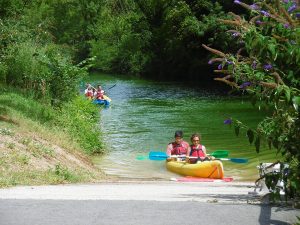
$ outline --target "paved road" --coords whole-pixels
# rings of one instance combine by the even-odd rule
[[[45,186],[19,187],[7,189],[0,189],[0,225],[73,225],[92,225],[105,224],[109,225],[120,224],[131,225],[135,224],[140,225],[164,225],[173,224],[190,225],[201,224],[210,225],[214,224],[223,225],[242,225],[291,224],[297,222],[296,215],[300,216],[300,210],[281,207],[273,207],[269,205],[258,204],[258,196],[251,194],[255,188],[249,183],[188,183],[166,182],[135,182],[102,183],[89,185],[67,185]]]

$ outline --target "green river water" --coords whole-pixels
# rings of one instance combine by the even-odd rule
[[[97,74],[92,76],[90,82],[96,86],[99,82],[105,90],[115,84],[116,86],[107,91],[107,95],[112,99],[111,106],[107,108],[100,108],[101,120],[100,126],[107,151],[106,155],[94,157],[94,161],[107,175],[128,179],[151,179],[168,180],[173,177],[180,177],[166,170],[164,161],[138,160],[136,156],[147,156],[150,151],[165,151],[167,144],[173,140],[175,130],[183,130],[185,140],[189,141],[190,134],[197,132],[202,134],[202,144],[205,145],[208,153],[218,150],[229,150],[231,158],[246,158],[250,160],[247,164],[241,164],[225,161],[223,163],[226,177],[232,177],[236,180],[243,181],[255,181],[258,177],[258,172],[256,166],[261,162],[272,162],[277,158],[275,150],[270,150],[263,145],[259,154],[255,153],[255,147],[249,144],[244,131],[237,137],[234,133],[234,129],[223,123],[227,116],[232,116],[252,127],[264,116],[264,112],[258,111],[244,98],[233,98],[217,96],[214,91],[208,91],[203,88],[193,88],[189,86],[176,83],[156,82],[137,79],[126,79],[114,76]]]

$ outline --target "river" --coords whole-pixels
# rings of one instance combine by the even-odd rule
[[[240,97],[230,98],[226,96],[219,96],[215,90],[208,90],[204,87],[195,87],[172,82],[157,82],[138,79],[127,79],[121,76],[102,75],[98,74],[92,76],[91,83],[95,85],[99,83],[107,90],[107,95],[112,99],[111,106],[107,108],[100,108],[101,119],[100,127],[107,152],[102,156],[95,157],[94,161],[107,175],[130,179],[151,179],[168,180],[172,177],[180,176],[166,170],[164,161],[140,160],[136,158],[148,155],[150,151],[165,151],[167,144],[172,141],[176,130],[184,130],[184,140],[188,141],[192,133],[199,132],[202,136],[202,144],[205,145],[208,153],[218,150],[229,150],[229,158],[246,158],[250,161],[245,164],[241,164],[225,161],[223,163],[226,177],[232,177],[236,180],[243,181],[253,181],[258,178],[258,172],[256,166],[261,162],[272,162],[277,158],[275,150],[269,150],[264,144],[259,154],[255,153],[255,147],[249,143],[243,130],[238,137],[234,133],[234,128],[224,124],[224,120],[231,116],[254,128],[258,121],[264,116],[265,112],[260,111],[249,103],[246,98]]]

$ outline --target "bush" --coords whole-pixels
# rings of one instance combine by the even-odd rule
[[[246,128],[249,142],[254,144],[257,152],[259,152],[262,139],[266,139],[270,148],[273,147],[284,156],[284,160],[289,164],[291,169],[286,184],[288,187],[290,196],[300,195],[300,128],[299,124],[300,116],[299,114],[300,106],[300,12],[299,3],[293,0],[275,1],[255,1],[253,5],[248,5],[238,0],[234,0],[235,3],[251,11],[252,17],[247,21],[238,15],[231,13],[232,20],[221,20],[219,21],[235,28],[228,31],[235,38],[237,43],[240,48],[236,53],[231,52],[226,54],[222,52],[204,45],[205,48],[219,57],[211,59],[209,63],[218,63],[218,69],[215,71],[227,74],[223,77],[215,79],[221,81],[229,85],[238,90],[249,93],[252,97],[253,104],[260,104],[260,106],[267,106],[272,110],[272,114],[259,123],[256,129],[250,129],[245,126],[239,121],[233,119],[233,122],[237,135],[240,128]]]
[[[74,98],[71,102],[64,104],[57,117],[58,124],[69,133],[72,135],[72,136],[81,146],[88,154],[103,153],[103,145],[101,141],[100,128],[96,126],[99,122],[100,115],[99,114],[99,108],[86,99],[79,96],[79,97]]]
[[[2,82],[24,90],[31,93],[36,99],[41,99],[45,102],[50,102],[57,107],[68,101],[78,94],[78,83],[87,75],[87,71],[93,59],[88,59],[82,62],[77,65],[73,65],[71,51],[66,47],[51,43],[48,39],[42,40],[40,36],[32,31],[21,22],[17,22],[13,20],[8,20],[3,24],[3,34],[0,38],[0,43],[6,47],[1,49],[2,60],[0,64],[0,77]],[[39,33],[44,33],[42,29]],[[35,38],[31,37],[35,34]]]

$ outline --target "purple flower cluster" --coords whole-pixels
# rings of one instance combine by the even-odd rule
[[[215,58],[210,60],[209,59],[208,64],[212,65],[214,62],[219,61],[219,62],[224,60],[221,59],[219,58]],[[233,64],[235,63],[226,59],[225,60],[226,64],[230,65]],[[223,63],[222,63],[218,65],[218,70],[219,70],[223,69],[223,65],[224,67]]]
[[[287,11],[290,13],[294,11],[296,8],[297,10],[297,6],[298,5],[294,4],[290,7],[289,7]]]
[[[273,68],[271,64],[267,64],[262,67],[267,71],[271,70]]]
[[[235,32],[231,35],[235,37],[242,35],[240,34],[242,33],[237,32]]]
[[[256,69],[257,65],[257,62],[254,60],[251,65],[252,68],[255,69]]]
[[[230,119],[226,119],[225,121],[224,119],[224,124],[230,125],[231,123],[232,125],[232,120]]]
[[[259,8],[260,7],[256,4],[252,4],[251,6],[250,4],[250,8],[254,10],[258,10]]]
[[[250,82],[246,82],[242,84],[238,87],[241,89],[246,89],[249,85],[250,87],[252,83]]]
[[[238,0],[234,0],[235,5],[236,4],[240,4],[241,2]]]
[[[270,15],[267,11],[263,10],[260,11],[264,16],[269,17]]]

